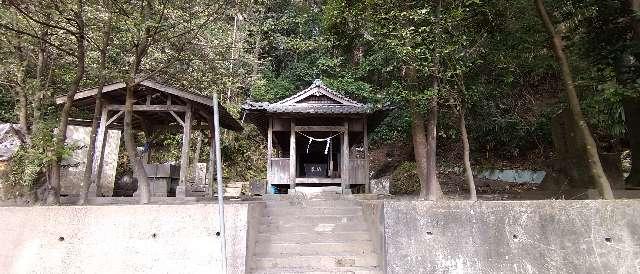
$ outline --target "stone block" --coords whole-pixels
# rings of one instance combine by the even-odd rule
[[[69,126],[67,132],[67,139],[66,143],[76,148],[73,152],[70,157],[63,159],[61,173],[61,195],[80,195],[80,183],[83,177],[88,149],[90,131],[90,127]],[[96,190],[98,196],[112,196],[114,187],[121,132],[117,130],[108,130],[101,181],[98,185]],[[96,156],[94,160],[96,166],[99,158],[98,150],[100,149],[96,149]]]
[[[167,197],[169,185],[170,178],[149,178],[151,196],[154,197]]]
[[[371,193],[378,194],[389,194],[389,188],[392,176],[390,174],[389,176],[385,176],[380,178],[370,180],[370,189]]]
[[[155,177],[156,178],[162,177],[167,178],[171,177],[171,165],[169,164],[145,164],[144,166],[147,176],[151,178]]]
[[[261,195],[266,194],[266,186],[267,188],[266,180],[253,180],[249,182],[250,186],[250,193],[254,195],[258,194]]]

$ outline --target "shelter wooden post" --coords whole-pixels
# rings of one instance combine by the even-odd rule
[[[271,165],[273,142],[273,136],[272,138],[273,130],[273,120],[270,116],[268,119],[267,146],[267,193],[270,193],[272,181],[271,176]]]
[[[91,167],[93,172],[92,179],[92,185],[90,186],[89,197],[96,197],[100,189],[99,185],[102,177],[102,173],[104,161],[104,156],[108,133],[107,127],[108,125],[108,112],[107,108],[103,105],[101,114],[101,118],[98,131],[98,139],[95,145],[98,152],[94,154],[94,165],[95,166]]]
[[[289,170],[290,188],[291,190],[295,188],[296,176],[297,173],[296,168],[296,143],[295,122],[292,118],[290,128],[290,149],[289,153],[290,157],[289,162]]]
[[[183,130],[183,135],[181,155],[180,174],[179,185],[176,190],[176,197],[186,197],[187,183],[187,178],[189,167],[189,159],[190,141],[191,135],[192,115],[192,111],[191,104],[189,101],[186,106]]]
[[[370,179],[369,162],[368,143],[367,122],[367,118],[363,119],[363,144],[365,163],[365,179],[364,177],[365,183],[365,193],[370,193]]]
[[[199,184],[205,180],[205,178],[198,177],[199,171],[200,152],[202,144],[202,134],[196,127],[195,135],[196,133],[197,139],[196,146],[193,160],[191,164],[192,168],[191,172],[192,176],[192,179]],[[196,120],[195,123],[196,126],[199,126],[199,121]]]
[[[349,189],[350,189],[349,184],[349,158],[350,160],[349,151],[349,135],[348,137],[349,129],[349,124],[348,120],[345,120],[344,125],[344,129],[342,145],[342,155],[341,176],[342,182],[341,182],[343,194]]]

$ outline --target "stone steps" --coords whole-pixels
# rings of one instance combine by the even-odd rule
[[[256,251],[256,256],[267,257],[272,257],[294,255],[298,256],[313,255],[358,255],[375,254],[371,241],[354,241],[347,243],[310,243],[302,245],[303,244],[287,243],[273,243],[268,245],[264,245],[264,248]]]
[[[263,217],[261,221],[264,224],[296,225],[301,225],[308,224],[312,225],[323,224],[358,223],[364,223],[364,219],[362,215],[299,215],[295,216],[285,216]]]
[[[282,273],[293,274],[303,273],[308,274],[382,274],[383,272],[376,267],[352,267],[330,268],[322,267],[324,268],[310,268],[272,268],[263,270],[259,270],[252,272],[258,274],[278,274]]]
[[[254,266],[259,269],[278,268],[299,268],[304,267],[321,269],[326,268],[355,267],[377,267],[377,257],[374,255],[362,255],[334,256],[320,255],[318,256],[292,256],[270,257],[255,257]]]
[[[359,205],[356,201],[352,200],[346,200],[342,199],[334,200],[315,200],[301,199],[297,200],[289,199],[284,200],[278,200],[268,201],[269,207],[272,208],[285,206],[308,207],[306,208],[315,207],[331,208],[340,207],[359,207]]]
[[[256,243],[252,266],[252,273],[360,273],[365,274],[382,272],[379,268],[378,257],[373,246],[360,204],[356,201],[342,199],[342,195],[331,193],[316,193],[312,195],[297,193],[291,195],[286,199],[275,199],[266,201],[265,208],[258,232],[255,238]]]
[[[270,207],[265,210],[265,216],[286,216],[290,215],[294,216],[305,215],[331,215],[335,216],[348,215],[362,215],[362,208],[353,206],[345,207],[311,207],[289,206],[279,206],[277,207]]]
[[[368,232],[320,232],[298,233],[291,233],[273,234],[259,233],[256,238],[258,243],[295,243],[299,244],[316,243],[344,243],[358,241],[367,241],[370,237]]]
[[[307,224],[265,224],[258,229],[259,233],[289,233],[318,232],[352,232],[361,231],[365,232],[369,230],[367,226],[364,222],[353,222],[349,223],[343,223],[333,224],[329,223]]]

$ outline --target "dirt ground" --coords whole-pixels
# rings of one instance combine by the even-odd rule
[[[529,194],[532,192],[542,192],[540,184],[528,183],[512,183],[479,178],[474,178],[476,186],[476,191],[479,200],[520,200],[524,195],[522,194]],[[463,176],[453,173],[440,173],[439,178],[443,192],[448,199],[457,200],[467,199],[469,194],[469,187],[465,184]]]

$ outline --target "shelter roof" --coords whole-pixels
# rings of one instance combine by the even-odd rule
[[[182,104],[191,103],[193,107],[195,117],[205,121],[210,121],[213,116],[213,102],[212,97],[185,91],[150,80],[143,80],[137,84],[134,93],[135,98],[138,103],[148,101],[153,104],[164,105],[170,102],[177,104]],[[116,82],[103,86],[102,97],[107,104],[117,104],[124,105],[126,97],[126,82]],[[136,124],[140,127],[144,127],[147,124],[165,124],[174,122],[175,120],[169,112],[141,112],[135,111]],[[92,110],[95,106],[95,95],[98,91],[98,87],[94,87],[82,90],[75,95],[73,106],[81,110]],[[236,131],[241,131],[242,127],[238,121],[220,104],[220,124],[224,128]],[[86,121],[78,119],[71,119],[70,124],[85,125]],[[56,104],[62,104],[66,102],[66,96],[62,96],[55,99]]]

